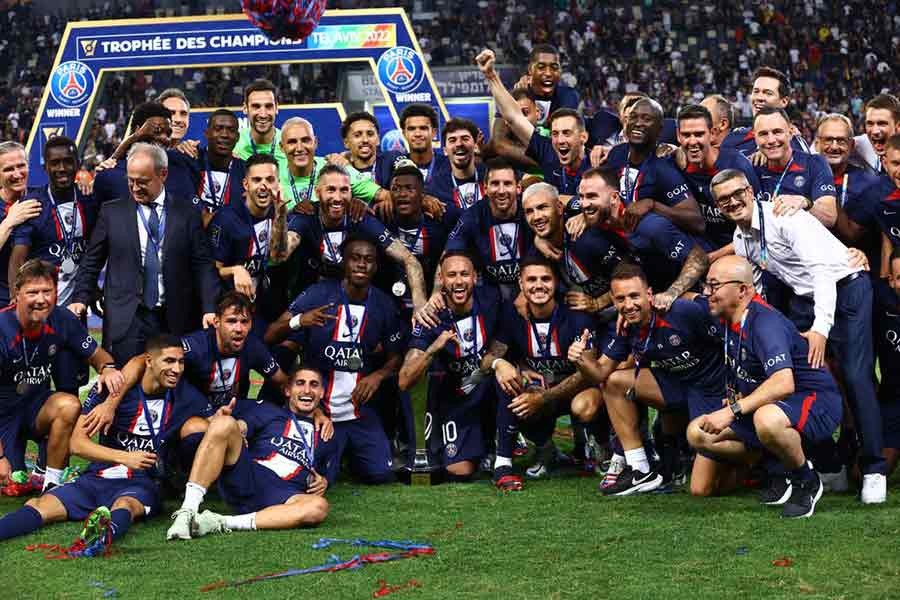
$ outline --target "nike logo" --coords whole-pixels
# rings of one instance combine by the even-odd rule
[[[635,484],[640,484],[648,481],[651,477],[655,477],[655,474],[651,473],[646,473],[646,474],[635,471],[635,475],[631,481]],[[642,475],[642,477],[637,477],[638,473]]]
[[[897,213],[897,211],[892,211],[884,210],[884,215],[888,216],[889,215],[893,215]]]

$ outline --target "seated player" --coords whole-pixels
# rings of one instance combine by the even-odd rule
[[[522,481],[512,474],[512,446],[517,431],[522,428],[537,447],[537,462],[525,473],[531,477],[545,476],[557,452],[551,440],[557,418],[563,414],[571,414],[581,449],[587,447],[587,425],[593,421],[602,402],[602,393],[598,388],[590,386],[565,355],[566,349],[586,332],[594,331],[594,321],[588,314],[570,309],[556,300],[557,280],[552,263],[541,257],[531,256],[521,262],[520,287],[526,301],[527,318],[523,318],[511,304],[506,304],[497,334],[482,362],[482,368],[492,367],[499,388],[497,418],[498,440],[493,479],[499,488],[507,489],[518,480],[518,490]]]
[[[13,470],[23,470],[26,440],[47,441],[47,466],[43,484],[44,490],[60,484],[61,473],[68,463],[69,441],[81,407],[78,397],[68,392],[53,392],[50,387],[55,355],[62,350],[71,351],[79,360],[89,362],[98,373],[99,386],[118,393],[124,384],[123,374],[115,367],[113,358],[97,344],[74,314],[56,305],[57,287],[57,270],[52,264],[33,258],[21,267],[16,277],[14,289],[14,304],[0,312],[0,483],[5,484]]]
[[[763,450],[771,452],[789,474],[789,479],[770,470],[768,489],[763,492],[762,502],[771,505],[784,505],[782,516],[790,518],[811,517],[823,491],[822,482],[803,452],[803,441],[815,443],[831,437],[841,419],[842,400],[835,381],[825,367],[811,368],[808,359],[808,343],[788,319],[763,301],[754,291],[752,266],[742,257],[730,256],[719,259],[709,271],[707,282],[711,294],[708,299],[710,313],[721,320],[724,329],[728,382],[727,406],[693,420],[688,429],[688,440],[697,450],[733,462],[745,461]]]
[[[481,363],[498,326],[500,296],[494,287],[475,285],[477,277],[473,260],[462,251],[447,251],[438,265],[442,275],[441,290],[446,307],[437,313],[438,325],[425,327],[414,325],[410,345],[399,374],[400,390],[410,390],[428,371],[429,377],[426,422],[431,424],[426,431],[428,449],[445,469],[451,480],[462,481],[470,478],[486,451],[482,431],[482,412],[486,407],[494,411],[493,382]]]
[[[326,391],[322,402],[333,421],[338,460],[347,452],[356,475],[368,483],[388,483],[394,480],[390,445],[380,419],[373,406],[377,401],[390,402],[391,398],[379,398],[384,380],[396,374],[401,362],[402,334],[395,303],[383,292],[371,284],[377,270],[377,246],[374,240],[351,234],[340,247],[344,276],[342,280],[327,279],[311,286],[296,298],[287,311],[267,329],[266,342],[275,344],[290,336],[289,341],[302,347],[305,365],[315,368],[322,374]]]
[[[615,335],[603,349],[599,360],[591,360],[585,356],[585,340],[577,341],[570,346],[568,356],[583,374],[597,384],[603,385],[603,396],[610,419],[623,447],[626,466],[613,483],[602,489],[604,495],[624,496],[654,490],[673,477],[678,431],[670,416],[673,411],[687,412],[694,418],[719,408],[725,392],[723,381],[725,372],[718,338],[714,335],[715,323],[701,305],[682,299],[676,299],[666,313],[659,311],[652,306],[653,293],[642,270],[633,264],[623,263],[613,272],[611,287],[613,301],[626,328],[626,334]],[[660,474],[650,464],[641,439],[637,401],[663,411],[661,450],[664,473]],[[712,462],[698,456],[691,478],[691,488],[703,489],[714,472]],[[623,363],[631,364],[632,356],[634,368],[615,370]]]
[[[24,507],[0,519],[0,540],[30,533],[47,524],[66,520],[96,522],[110,527],[111,531],[94,531],[89,539],[83,539],[72,550],[83,551],[97,540],[101,544],[121,538],[135,520],[153,516],[161,509],[160,486],[167,450],[193,420],[204,420],[214,412],[204,397],[182,379],[184,355],[179,338],[163,334],[148,341],[145,356],[146,368],[139,385],[126,392],[116,411],[112,427],[95,442],[87,435],[86,416],[102,399],[96,391],[88,398],[71,438],[71,452],[91,462],[85,473],[76,480],[52,489],[38,498],[29,500]]]
[[[167,540],[182,539],[238,530],[285,529],[318,525],[326,518],[329,506],[324,497],[325,490],[335,479],[340,465],[334,442],[325,442],[317,433],[313,415],[325,393],[321,374],[314,369],[298,367],[283,390],[288,401],[284,407],[266,403],[251,407],[246,404],[238,407],[232,415],[218,415],[212,419],[194,460],[182,505],[172,516],[174,522],[167,531]],[[217,480],[222,498],[239,515],[222,515],[208,510],[198,513],[208,488]]]

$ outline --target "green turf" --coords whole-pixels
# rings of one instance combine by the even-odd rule
[[[68,543],[77,534],[78,524],[54,525],[34,535],[0,544],[5,598],[99,598],[103,594],[89,584],[95,580],[118,589],[120,598],[233,597],[243,593],[266,599],[321,593],[330,598],[371,598],[380,578],[396,585],[415,578],[423,587],[396,592],[408,598],[714,598],[723,595],[766,598],[895,597],[900,561],[896,548],[900,524],[900,493],[895,492],[884,507],[863,507],[849,495],[825,495],[813,520],[798,522],[779,519],[777,508],[759,506],[750,492],[727,498],[695,499],[683,494],[615,499],[601,498],[596,491],[597,478],[566,477],[528,484],[524,493],[503,496],[486,482],[415,489],[397,485],[377,488],[341,483],[330,492],[331,513],[320,529],[305,531],[238,533],[177,543],[164,541],[167,518],[133,527],[112,558],[51,562],[23,548],[30,543]],[[241,578],[322,563],[331,551],[313,550],[309,545],[320,537],[354,537],[409,539],[433,542],[438,555],[367,567],[353,572],[307,575],[200,595],[199,587],[217,580]],[[17,508],[19,500],[1,499],[0,513]],[[772,566],[773,559],[789,557],[794,565],[788,568]],[[346,559],[354,553],[349,547],[331,550]]]

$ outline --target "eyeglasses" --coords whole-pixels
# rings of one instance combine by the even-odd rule
[[[724,205],[729,203],[733,200],[736,200],[746,192],[752,189],[752,186],[746,186],[736,190],[730,194],[724,196],[720,196],[716,198],[716,205]]]
[[[705,295],[709,295],[717,293],[722,287],[728,284],[740,284],[745,285],[745,282],[737,280],[730,280],[722,282],[703,282],[702,290]]]
[[[822,142],[823,146],[828,146],[834,144],[841,148],[849,148],[850,144],[850,139],[845,137],[823,137],[818,139]]]

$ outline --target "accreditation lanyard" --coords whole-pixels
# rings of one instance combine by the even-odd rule
[[[152,232],[146,217],[141,209],[141,205],[138,205],[136,208],[148,238],[148,246],[151,242],[159,255],[162,253],[162,247],[165,235],[166,221],[167,212],[165,206],[162,207],[158,231]],[[152,203],[147,207],[154,212],[156,209],[156,203]]]
[[[360,341],[360,337],[362,333],[362,326],[363,322],[369,313],[369,300],[371,296],[370,291],[367,291],[367,295],[363,305],[363,313],[359,323],[359,330],[355,331],[354,319],[350,309],[350,301],[341,283],[340,287],[341,299],[343,305],[343,309],[345,322],[350,339],[350,343],[358,346]]]
[[[253,139],[252,132],[248,132],[248,136],[252,151],[253,154],[269,154],[274,156],[276,147],[278,143],[278,132],[276,131],[271,144],[269,152],[259,152],[255,143]]]
[[[415,255],[418,243],[421,238],[424,227],[424,216],[422,216],[415,230],[415,235],[407,234],[408,230],[405,230],[398,227],[398,231],[403,235],[400,236],[403,243],[411,253]],[[426,251],[423,243],[423,253]]]
[[[626,163],[625,172],[625,185],[626,189],[625,200],[625,207],[630,206],[635,199],[634,197],[636,193],[642,174],[644,166],[650,158],[645,158],[641,165],[638,167],[638,171],[633,182],[630,180],[629,175],[632,169],[630,161]]]
[[[760,258],[758,265],[765,271],[768,265],[768,254],[766,237],[765,232],[765,219],[763,211],[763,206],[761,200],[755,200],[756,208],[759,218],[760,238],[759,242],[760,248]],[[747,240],[747,235],[742,236],[745,248],[745,252],[748,260],[751,260],[751,254],[750,247]]]
[[[546,344],[542,344],[542,339],[538,330],[537,325],[534,320],[529,319],[529,321],[538,351],[538,358],[551,358],[551,353],[552,339],[554,331],[556,328],[556,323],[558,312],[558,305],[553,310],[549,324],[546,339]]]
[[[635,385],[637,382],[645,355],[649,349],[656,326],[656,313],[652,312],[647,334],[640,351],[633,351],[635,363],[634,373]]]
[[[514,222],[515,227],[513,236],[511,237],[503,232],[502,227],[498,227],[499,233],[497,240],[507,251],[509,256],[508,260],[516,260],[517,256],[516,250],[518,245],[519,237],[519,221],[518,210]],[[494,223],[499,226],[507,223]]]
[[[74,239],[77,231],[79,208],[77,197],[73,198],[71,232],[67,229],[62,215],[57,203],[54,198],[49,186],[48,185],[47,192],[62,239],[64,243],[65,251],[65,256],[72,256],[74,248]],[[77,194],[74,190],[72,194]]]
[[[301,454],[304,459],[304,466],[308,470],[312,470],[314,466],[314,460],[315,440],[313,440],[313,444],[307,444],[304,433],[305,429],[301,427],[301,422],[294,413],[290,412],[290,418],[291,418],[297,433],[297,437],[296,440],[301,447]],[[315,436],[315,432],[313,432],[313,436]]]
[[[312,194],[315,186],[317,173],[316,170],[315,162],[314,162],[312,171],[309,178],[309,183],[305,195],[301,196],[297,190],[295,183],[295,179],[293,175],[289,173],[290,183],[295,204],[299,204],[303,201],[307,200],[312,201]]]
[[[172,392],[171,390],[166,392],[160,419],[160,430],[156,432],[153,422],[153,418],[148,405],[146,396],[141,386],[139,384],[137,388],[140,395],[143,413],[148,430],[150,434],[153,452],[158,454],[162,445],[162,433],[165,426],[165,420],[169,405]]]
[[[215,211],[221,206],[216,195],[215,184],[212,174],[212,170],[207,156],[205,160],[205,174],[208,192],[211,202],[210,210]],[[222,190],[222,200],[221,205],[227,205],[230,194],[231,161],[230,160],[226,170],[226,176]],[[200,194],[201,198],[203,190],[201,186]]]
[[[727,370],[727,374],[726,389],[729,395],[729,400],[733,399],[737,399],[737,374],[741,367],[741,357],[743,340],[745,336],[745,332],[744,328],[749,312],[748,306],[741,317],[738,338],[737,350],[734,359],[733,368],[729,367],[729,333],[730,325],[726,323],[725,327],[724,342],[724,354]]]
[[[843,176],[842,183],[842,188],[840,205],[842,208],[845,206],[847,198],[849,182],[849,173],[845,172]]]

